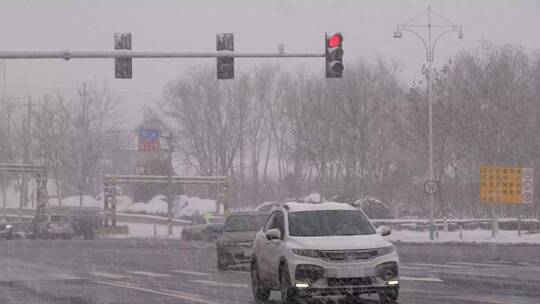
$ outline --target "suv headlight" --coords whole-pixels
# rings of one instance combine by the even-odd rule
[[[293,253],[297,255],[309,257],[314,258],[321,258],[321,255],[319,251],[318,250],[302,249],[292,249]]]
[[[377,255],[380,256],[386,255],[394,252],[395,251],[395,247],[392,245],[384,247],[382,247],[377,249]]]

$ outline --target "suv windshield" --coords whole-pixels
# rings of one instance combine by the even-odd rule
[[[255,231],[259,229],[264,223],[267,217],[266,215],[240,215],[234,216],[229,217],[225,225],[225,230],[230,232],[235,231]]]
[[[293,212],[289,213],[289,232],[290,236],[310,237],[321,236],[333,236],[356,235],[361,235],[374,234],[375,230],[366,217],[360,211],[336,210],[326,210],[322,211],[311,211]]]

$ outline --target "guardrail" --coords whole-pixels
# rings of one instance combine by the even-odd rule
[[[118,213],[117,217],[118,223],[134,223],[157,224],[167,224],[167,217],[163,216],[149,215],[142,214],[122,213]],[[29,209],[25,208],[21,209],[15,208],[7,208],[7,218],[17,221],[19,218],[19,214],[24,220],[30,221],[34,217],[36,213],[35,209]],[[191,222],[187,220],[177,219],[173,219],[173,225],[178,226],[185,226]]]
[[[428,219],[372,219],[371,221],[377,226],[383,225],[392,227],[397,229],[402,228],[402,229],[421,230],[427,229],[429,227],[430,223]],[[536,231],[540,230],[540,219],[529,219],[507,218],[499,218],[499,228],[502,230],[527,230]],[[480,219],[447,219],[448,230],[457,230],[461,227],[463,229],[476,229],[474,228],[490,229],[492,219],[488,218],[484,218]],[[444,219],[435,219],[434,222],[439,229],[444,227]]]
[[[429,226],[429,219],[370,219],[376,226],[383,225],[389,226],[397,228],[422,229]],[[167,217],[163,216],[139,214],[127,213],[118,213],[117,217],[118,223],[128,223],[167,224]],[[540,227],[540,219],[528,219],[508,218],[499,218],[499,225],[501,229],[510,230],[517,230],[519,224],[523,230],[532,228],[536,230]],[[446,219],[450,229],[456,229],[460,225],[464,228],[486,227],[491,224],[491,218],[473,219]],[[8,208],[8,217],[16,219],[22,214],[22,218],[31,219],[35,214],[35,209],[28,209]],[[173,219],[173,225],[180,226],[186,226],[191,221],[179,219]],[[442,227],[444,224],[444,219],[435,219],[434,221],[437,226]]]

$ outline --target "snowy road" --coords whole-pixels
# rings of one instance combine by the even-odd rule
[[[0,242],[0,303],[198,303],[254,303],[249,288],[249,275],[245,268],[238,268],[223,272],[216,271],[215,250],[211,244],[197,243],[182,244],[177,240],[110,240],[80,241],[24,241]],[[536,303],[540,293],[540,247],[530,246],[397,245],[402,258],[402,287],[399,303]],[[366,297],[358,303],[378,303],[375,297]],[[270,303],[278,303],[279,294],[273,292]]]

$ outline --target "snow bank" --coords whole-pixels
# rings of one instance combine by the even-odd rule
[[[167,198],[163,195],[158,195],[153,198],[147,203],[136,203],[129,205],[125,211],[130,212],[140,213],[153,214],[164,214],[168,213],[168,207]]]
[[[133,205],[133,201],[130,196],[124,195],[118,195],[120,196],[116,196],[117,204],[116,206],[117,212],[124,212],[128,210],[131,205]]]
[[[317,203],[321,202],[321,195],[318,193],[312,193],[302,198],[306,203]]]
[[[201,214],[210,213],[216,213],[216,204],[215,200],[211,199],[202,199],[198,197],[190,197],[182,195],[176,199],[174,205],[174,211],[176,217],[190,217],[197,213]],[[220,214],[224,213],[223,207],[224,206],[220,205]]]

